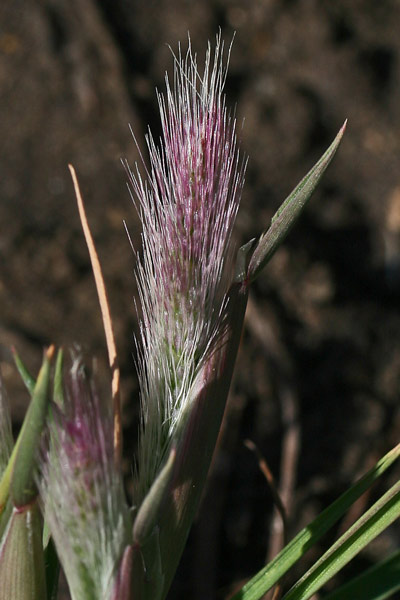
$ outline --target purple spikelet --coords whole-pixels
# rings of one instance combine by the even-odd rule
[[[41,460],[41,476],[38,480],[45,516],[55,543],[60,560],[65,572],[73,599],[88,598],[109,598],[117,576],[117,569],[129,536],[129,521],[128,510],[124,494],[121,473],[115,468],[113,442],[113,419],[109,406],[101,403],[92,386],[86,379],[82,365],[76,360],[69,376],[65,406],[61,409],[53,405],[53,417],[49,423],[48,447],[43,450]]]
[[[188,413],[193,382],[207,354],[218,339],[226,306],[225,296],[228,282],[231,232],[237,212],[244,178],[244,165],[239,156],[235,131],[236,123],[226,109],[223,91],[227,68],[221,40],[219,35],[213,55],[209,44],[206,55],[204,71],[201,75],[190,46],[185,56],[175,57],[174,81],[172,87],[166,76],[166,96],[158,94],[162,128],[162,140],[158,148],[150,132],[146,137],[150,158],[150,167],[145,184],[138,171],[130,174],[133,191],[138,202],[143,228],[143,252],[137,268],[137,277],[142,308],[140,375],[143,421],[138,463],[139,477],[137,499],[139,504],[147,492]]]

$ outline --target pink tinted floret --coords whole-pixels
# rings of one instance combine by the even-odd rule
[[[139,455],[138,503],[143,498],[171,444],[174,435],[186,418],[190,401],[190,389],[204,359],[219,336],[223,322],[231,264],[231,234],[238,208],[244,177],[244,165],[239,156],[235,131],[235,119],[227,112],[223,90],[227,68],[223,55],[223,46],[219,35],[213,56],[209,45],[204,71],[200,73],[190,47],[186,56],[176,56],[173,85],[166,77],[166,96],[158,94],[163,138],[158,147],[149,131],[146,139],[150,158],[150,166],[145,183],[138,172],[130,174],[133,191],[141,215],[143,230],[142,238],[143,250],[137,269],[137,277],[142,308],[142,317],[139,371],[142,396],[143,427]]]
[[[64,406],[53,406],[53,417],[50,422],[47,447],[43,450],[41,460],[41,476],[38,480],[46,518],[56,545],[57,551],[68,581],[73,597],[109,597],[120,558],[129,537],[130,523],[121,474],[115,467],[113,447],[113,421],[110,403],[102,403],[90,381],[86,378],[82,365],[76,360],[67,383]]]

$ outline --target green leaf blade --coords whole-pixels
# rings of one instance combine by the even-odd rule
[[[19,436],[12,456],[9,462],[13,461],[10,483],[10,495],[14,506],[23,506],[31,502],[37,494],[36,487],[34,483],[33,473],[36,461],[36,454],[42,431],[44,427],[47,414],[49,399],[48,387],[49,387],[50,370],[51,362],[54,352],[54,347],[50,347],[47,351],[33,391],[32,398]]]
[[[296,222],[319,182],[322,176],[332,160],[339,146],[345,130],[347,122],[346,120],[334,140],[327,150],[286,199],[282,204],[271,220],[271,224],[268,230],[262,234],[249,263],[247,274],[248,281],[253,281],[258,275],[284,240],[292,226]]]
[[[15,348],[12,348],[12,351],[15,364],[22,379],[30,395],[32,395],[35,387],[36,382],[34,378],[30,373],[17,352]]]
[[[348,490],[329,506],[311,523],[297,534],[295,538],[268,564],[255,575],[231,600],[258,600],[275,584],[343,515],[350,507],[400,456],[400,443],[378,461],[375,466]]]
[[[327,582],[357,554],[396,519],[400,516],[400,482],[398,482],[367,511],[311,568],[293,587],[284,597],[283,600],[307,600]]]
[[[10,414],[8,397],[2,379],[0,371],[0,480],[7,467],[12,451],[13,445],[13,440],[11,424],[11,416]]]
[[[361,598],[364,600],[384,600],[396,592],[400,590],[400,550],[391,555],[383,561],[372,567],[360,575],[331,593],[323,597],[323,600],[354,600],[354,598]]]
[[[55,403],[59,406],[64,406],[63,376],[63,362],[64,354],[62,349],[59,349],[57,355],[54,374],[53,391],[53,399]]]

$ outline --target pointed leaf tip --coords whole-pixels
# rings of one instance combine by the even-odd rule
[[[160,471],[157,477],[140,507],[134,523],[133,532],[133,538],[135,542],[142,542],[151,534],[157,525],[157,521],[164,498],[174,472],[174,467],[176,456],[176,449],[173,447],[170,451],[169,455],[165,464]]]
[[[37,494],[33,475],[36,462],[36,454],[45,422],[47,413],[49,398],[48,388],[49,384],[51,363],[55,350],[53,345],[45,353],[43,363],[38,376],[27,413],[10,461],[12,466],[10,486],[10,495],[14,506],[20,507],[30,503]]]
[[[254,280],[269,261],[277,249],[286,237],[290,229],[297,220],[335,154],[339,146],[347,125],[347,118],[331,145],[307,174],[281,205],[273,217],[269,229],[262,234],[250,261],[247,273],[247,280],[250,282]]]
[[[20,375],[30,395],[34,394],[33,393],[36,381],[29,372],[27,368],[21,359],[15,347],[12,347],[11,349],[14,361]]]

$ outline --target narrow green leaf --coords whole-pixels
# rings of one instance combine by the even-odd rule
[[[16,452],[12,470],[10,485],[10,495],[14,506],[23,506],[27,504],[34,498],[37,493],[33,477],[33,472],[36,459],[36,455],[41,434],[44,426],[47,413],[49,398],[48,390],[50,373],[50,362],[54,353],[54,347],[50,347],[46,354],[41,369],[39,373],[32,397],[16,446]]]
[[[372,469],[328,507],[311,523],[297,534],[295,538],[267,565],[261,569],[231,600],[258,600],[308,551],[342,516],[359,497],[387,470],[400,455],[400,443],[377,462]]]
[[[12,452],[13,444],[13,440],[8,398],[2,379],[0,371],[0,480],[7,467],[8,462]]]
[[[400,550],[391,555],[383,561],[365,571],[364,573],[339,588],[333,592],[323,597],[323,600],[353,600],[356,598],[362,598],[362,600],[384,600],[396,592],[400,590]]]
[[[338,540],[332,546],[291,589],[282,600],[307,600],[351,560],[357,554],[396,519],[400,516],[400,482],[398,482],[385,494]]]
[[[22,361],[15,348],[12,348],[12,351],[15,364],[22,379],[27,389],[32,396],[34,389],[36,381],[33,377],[29,372],[27,368]]]
[[[133,533],[133,542],[139,544],[145,541],[148,536],[152,533],[160,517],[160,510],[165,499],[165,495],[171,482],[176,455],[176,450],[173,448],[169,454],[168,459],[151,487],[140,508],[134,522]]]
[[[1,476],[0,483],[0,516],[1,516],[7,501],[9,494],[12,473],[18,451],[23,435],[23,433],[26,428],[25,424],[27,416],[32,409],[31,407],[32,401],[26,416],[17,441],[13,449],[9,460],[5,470],[4,471]],[[32,395],[35,387],[35,381],[26,368],[15,349],[13,347],[13,354],[16,366],[30,394]]]
[[[163,589],[165,582],[165,570],[163,566],[163,560],[160,541],[160,528],[158,524],[141,544],[134,543],[132,558],[132,595],[135,600],[161,600],[163,597]]]
[[[261,235],[260,239],[250,261],[247,276],[248,280],[253,281],[271,258],[288,233],[293,224],[296,222],[300,214],[316,187],[335,154],[340,143],[346,127],[347,120],[338,133],[335,139],[323,155],[282,204],[272,219],[269,229]]]
[[[54,402],[60,406],[64,405],[63,380],[63,350],[59,348],[57,355],[55,367],[54,378],[53,398]]]
[[[160,548],[159,531],[159,523],[161,519],[161,511],[166,500],[174,473],[174,467],[176,456],[176,451],[173,447],[166,462],[150,489],[141,506],[134,522],[133,533],[133,545],[131,557],[131,563],[134,585],[134,596],[139,600],[160,600],[164,584],[164,578]]]

